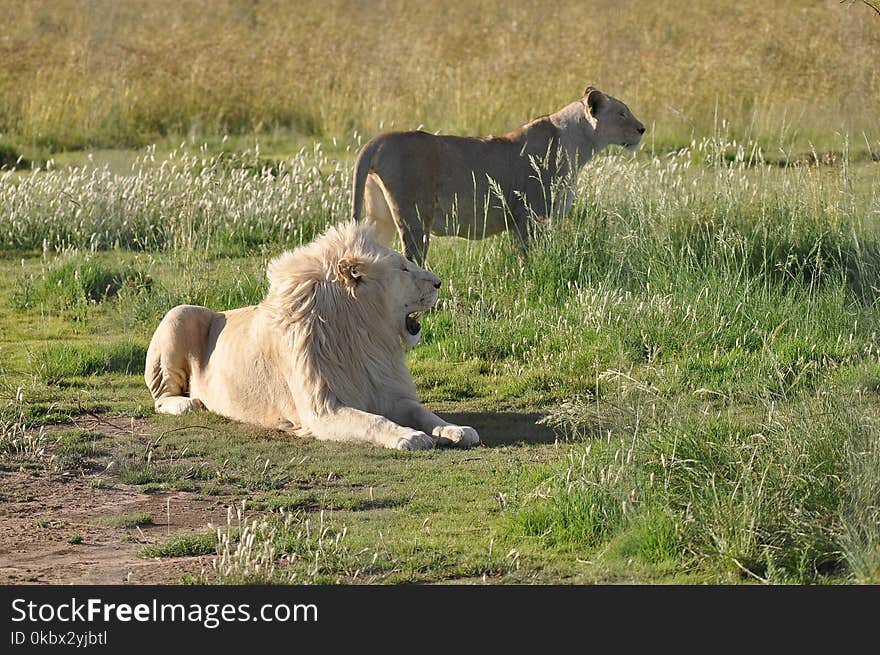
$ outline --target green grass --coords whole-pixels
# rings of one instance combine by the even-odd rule
[[[160,489],[168,487],[183,490],[189,490],[193,488],[191,477],[203,477],[206,473],[187,464],[182,464],[159,462],[155,463],[143,461],[138,461],[127,457],[120,460],[116,474],[122,483],[134,485],[160,485]]]
[[[68,430],[51,435],[55,442],[52,451],[54,455],[54,465],[63,471],[88,470],[96,467],[96,460],[101,457],[110,454],[105,445],[100,443],[105,437],[101,432],[74,430]]]
[[[37,175],[23,175],[0,184],[0,249],[49,250],[80,249],[48,263],[39,273],[20,278],[13,302],[24,306],[46,302],[52,309],[63,305],[74,311],[119,295],[136,296],[151,289],[157,270],[149,257],[95,258],[92,249],[175,250],[193,266],[204,265],[207,256],[216,255],[218,248],[226,255],[259,252],[266,243],[297,244],[310,239],[331,217],[347,212],[345,196],[326,194],[327,186],[348,186],[348,170],[318,147],[288,156],[279,165],[282,173],[231,165],[223,152],[209,156],[197,150],[177,149],[157,156],[153,150],[137,158],[129,169],[120,173],[95,165],[47,170]],[[189,280],[194,293],[204,290],[204,281],[196,278]],[[262,284],[262,274],[258,280],[242,280],[245,291]]]
[[[141,557],[148,558],[181,557],[187,557],[213,554],[216,550],[217,537],[216,533],[202,533],[179,535],[163,543],[146,546],[141,550]]]
[[[0,235],[9,254],[0,261],[0,428],[0,466],[45,475],[62,460],[108,485],[137,485],[142,492],[190,491],[212,501],[245,500],[245,511],[225,542],[211,535],[175,538],[144,556],[217,553],[224,566],[206,573],[202,582],[506,582],[841,583],[878,581],[878,435],[880,362],[877,348],[880,186],[876,164],[846,159],[834,166],[779,167],[750,156],[758,148],[721,131],[670,156],[598,157],[585,172],[572,213],[547,227],[524,262],[506,235],[479,242],[433,239],[428,266],[444,279],[439,306],[423,319],[423,344],[407,356],[419,390],[433,411],[479,430],[486,445],[475,450],[398,453],[361,445],[318,442],[245,426],[203,412],[180,417],[156,416],[142,376],[144,349],[164,312],[184,301],[223,310],[257,302],[263,297],[266,260],[347,213],[348,175],[320,148],[295,155],[278,174],[262,173],[237,161],[178,153],[123,174],[63,169],[26,175],[0,192],[16,202],[0,206]],[[101,438],[102,428],[38,434],[38,427],[96,416],[116,424],[112,438]],[[77,283],[77,272],[120,281],[112,294],[103,284]],[[77,198],[79,223],[64,217],[63,190]],[[249,524],[254,540],[243,555],[238,548]]]
[[[40,296],[47,298],[54,296],[57,305],[63,307],[71,307],[104,301],[115,296],[126,286],[133,286],[137,289],[149,288],[150,282],[149,277],[131,269],[127,269],[98,266],[91,255],[74,254],[49,267],[46,272]]]
[[[634,414],[585,446],[572,448],[567,458],[546,470],[534,496],[524,500],[511,516],[511,531],[540,539],[552,547],[592,550],[614,536],[647,565],[674,561],[684,568],[709,569],[722,580],[750,579],[802,583],[820,582],[845,572],[854,558],[843,551],[844,534],[855,527],[851,516],[857,510],[868,526],[876,524],[876,516],[865,516],[864,499],[857,499],[855,508],[849,493],[869,480],[858,480],[851,474],[854,464],[861,471],[876,460],[875,445],[853,457],[853,439],[863,443],[864,419],[860,416],[867,408],[848,410],[826,402],[793,407],[790,414],[774,413],[761,420],[732,418],[720,412],[695,420],[677,408],[661,403],[662,411],[652,414],[646,406],[657,399],[648,397],[633,406]],[[592,408],[580,407],[584,429],[592,428],[595,417]],[[876,469],[870,476],[870,489],[877,483]],[[871,581],[870,575],[857,579]]]
[[[104,344],[51,344],[34,356],[34,369],[42,381],[49,385],[55,385],[63,383],[71,383],[71,378],[90,376],[116,372],[127,374],[137,374],[143,371],[146,354],[146,346],[126,340],[122,340]]]

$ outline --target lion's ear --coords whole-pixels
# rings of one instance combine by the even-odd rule
[[[337,264],[337,273],[340,280],[347,284],[355,285],[359,283],[363,277],[364,273],[364,266],[362,261],[354,258],[342,258]]]
[[[603,105],[607,100],[607,96],[593,86],[588,86],[585,90],[584,95],[585,117],[595,129],[596,126],[597,116]]]

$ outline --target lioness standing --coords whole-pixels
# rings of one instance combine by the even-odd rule
[[[620,145],[634,152],[646,130],[624,103],[588,85],[582,97],[550,115],[540,117],[503,136],[471,137],[435,135],[421,131],[385,133],[365,144],[356,161],[353,185],[352,219],[359,220],[365,207],[366,220],[375,225],[379,239],[390,245],[396,232],[400,236],[405,256],[421,265],[426,257],[430,234],[481,238],[513,228],[518,245],[526,251],[536,220],[565,213],[571,208],[577,174],[596,152],[609,145]]]

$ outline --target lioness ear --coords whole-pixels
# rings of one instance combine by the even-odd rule
[[[597,120],[597,116],[602,106],[607,99],[605,95],[593,86],[588,86],[585,90],[584,95],[585,117],[595,129]]]
[[[353,258],[343,258],[337,264],[337,272],[339,279],[347,284],[358,284],[363,277],[364,272],[363,262]]]

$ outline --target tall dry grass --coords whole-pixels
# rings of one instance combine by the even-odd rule
[[[146,144],[164,136],[252,133],[280,130],[321,137],[376,133],[381,127],[426,128],[453,133],[497,133],[554,109],[577,96],[589,82],[625,100],[648,125],[657,144],[674,145],[711,132],[717,116],[730,120],[737,134],[772,143],[784,140],[806,144],[838,131],[878,139],[877,114],[880,89],[880,18],[864,6],[831,0],[769,3],[761,0],[691,0],[563,2],[456,0],[428,3],[338,0],[310,4],[277,0],[156,0],[152,2],[0,0],[0,96],[0,135],[21,145],[55,148]]]

